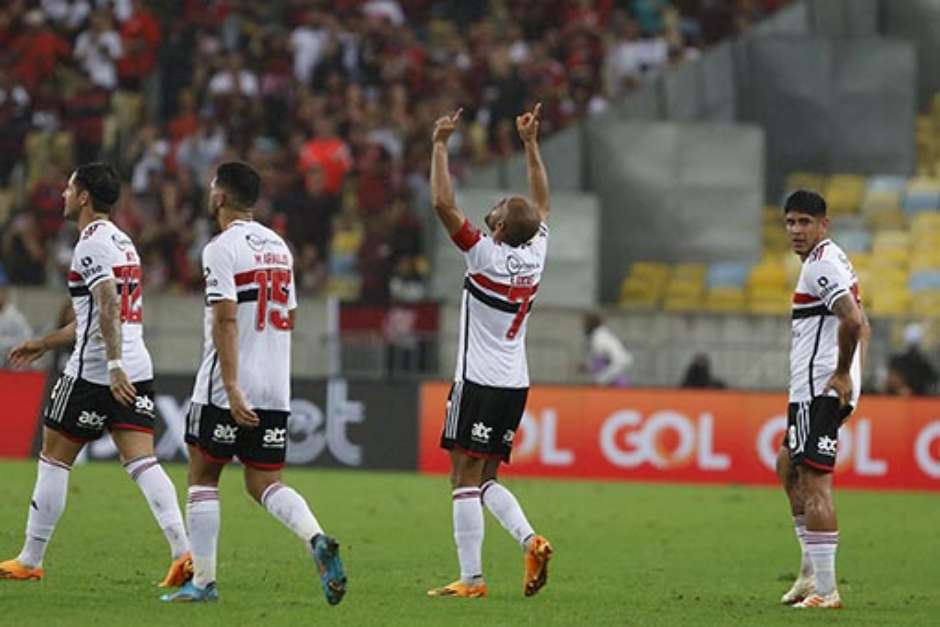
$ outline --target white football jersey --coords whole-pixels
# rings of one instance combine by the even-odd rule
[[[213,304],[225,300],[237,302],[238,350],[238,382],[250,406],[255,409],[278,411],[290,411],[291,324],[288,312],[297,308],[293,271],[293,258],[288,246],[278,234],[257,222],[236,220],[205,246],[203,253],[206,305],[204,323],[204,348],[202,361],[197,375],[192,399],[194,403],[209,404],[226,409],[230,406],[223,386],[218,354],[212,336]]]
[[[105,344],[100,329],[99,307],[95,302],[91,289],[107,278],[113,279],[118,296],[122,326],[122,359],[126,373],[132,382],[153,380],[153,371],[151,358],[143,339],[143,305],[141,285],[142,276],[140,262],[135,246],[129,237],[108,220],[101,219],[90,223],[82,232],[74,249],[68,277],[68,284],[76,319],[76,339],[74,349],[65,369],[65,374],[99,385],[110,385]]]
[[[525,244],[515,247],[496,242],[467,222],[452,239],[464,253],[467,267],[461,304],[460,331],[455,381],[470,381],[477,384],[505,388],[527,388],[529,383],[525,344],[528,314],[533,304],[545,263],[548,241],[548,226],[542,222],[535,237]]]
[[[804,261],[793,299],[792,322],[792,340],[790,356],[790,402],[804,402],[823,395],[823,390],[836,369],[838,360],[838,320],[832,312],[832,306],[839,298],[848,295],[860,302],[857,276],[846,254],[832,240],[826,239],[818,244]],[[861,350],[856,350],[850,372],[853,384],[852,407],[857,406],[861,387]],[[826,396],[838,396],[831,389]]]

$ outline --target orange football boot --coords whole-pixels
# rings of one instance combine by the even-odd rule
[[[162,588],[173,587],[180,587],[193,577],[193,565],[190,551],[186,552],[178,558],[172,562],[164,579],[157,585]]]
[[[25,566],[15,559],[0,562],[0,579],[19,580],[41,580],[44,575],[44,569],[40,568],[32,568]]]
[[[435,597],[481,598],[488,596],[488,589],[484,581],[477,584],[467,584],[460,581],[456,581],[443,587],[430,590],[427,592],[428,596]]]
[[[548,563],[554,551],[547,539],[537,534],[531,539],[525,552],[524,563],[525,563],[524,592],[525,596],[533,596],[547,583],[547,577]]]

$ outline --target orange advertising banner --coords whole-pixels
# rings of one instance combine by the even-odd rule
[[[587,387],[539,386],[530,389],[525,416],[515,437],[511,463],[503,469],[506,475],[624,480],[764,484],[776,483],[774,463],[786,430],[787,399],[784,394],[677,390],[628,390]],[[837,485],[862,488],[940,490],[940,400],[863,397],[859,409],[840,430],[836,474]],[[450,383],[429,383],[422,386],[419,437],[419,470],[432,473],[448,472],[448,455],[438,447]]]

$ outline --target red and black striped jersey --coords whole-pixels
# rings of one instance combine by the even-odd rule
[[[193,393],[193,402],[229,409],[228,399],[222,383],[218,354],[212,336],[213,313],[212,305],[220,301],[237,302],[238,348],[238,382],[251,408],[278,411],[290,411],[291,324],[289,312],[297,307],[293,269],[293,257],[286,243],[276,232],[254,221],[236,220],[205,246],[202,257],[205,282],[204,350]]]
[[[76,338],[75,347],[65,369],[65,374],[99,385],[109,385],[110,377],[107,367],[107,354],[100,326],[100,305],[95,302],[92,290],[103,281],[112,282],[118,294],[122,327],[122,359],[125,371],[132,382],[149,380],[153,378],[151,358],[143,339],[143,304],[141,284],[142,276],[139,257],[131,239],[109,220],[101,219],[90,223],[82,232],[74,249],[68,277],[68,284],[76,319]]]
[[[464,255],[467,267],[461,304],[460,332],[455,380],[505,388],[524,388],[530,385],[525,348],[527,321],[537,293],[546,258],[549,228],[542,222],[535,237],[525,244],[515,247],[494,241],[466,221],[463,228],[452,237]]]
[[[836,369],[838,360],[838,320],[831,311],[835,302],[844,297],[859,299],[859,288],[857,276],[846,254],[832,240],[826,239],[818,244],[805,259],[793,298],[792,321],[792,338],[790,356],[790,402],[805,402],[824,395],[824,388]],[[853,384],[852,406],[857,406],[861,385],[860,351],[856,350],[851,369]],[[826,395],[835,396],[835,392],[829,391]]]

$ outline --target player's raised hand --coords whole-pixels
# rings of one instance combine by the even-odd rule
[[[125,371],[121,368],[114,368],[109,370],[110,382],[110,389],[113,397],[120,403],[128,407],[133,407],[136,401],[136,389],[130,381]]]
[[[525,143],[537,141],[540,121],[541,107],[541,103],[537,103],[531,112],[527,112],[516,117],[516,128],[521,140]]]
[[[456,111],[449,115],[441,117],[436,121],[432,138],[435,143],[447,143],[450,136],[456,129],[462,113],[462,108],[458,108]]]
[[[830,379],[822,393],[825,394],[831,390],[836,392],[840,401],[840,405],[844,407],[850,404],[853,393],[853,383],[849,373],[844,373],[836,372]]]
[[[260,420],[257,415],[250,407],[243,393],[240,388],[233,388],[228,393],[230,412],[234,420],[239,426],[247,428],[255,428],[260,424]]]
[[[47,350],[44,345],[40,340],[28,340],[13,348],[9,353],[8,358],[10,365],[16,368],[24,368],[28,366],[43,355]]]

